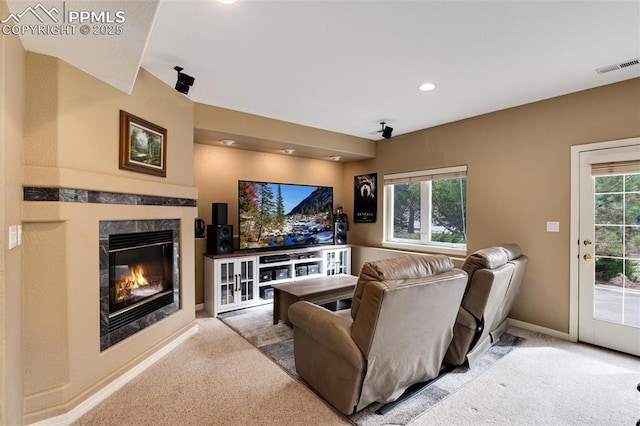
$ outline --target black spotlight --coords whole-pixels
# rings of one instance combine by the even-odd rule
[[[393,128],[384,125],[386,124],[382,123],[382,136],[386,139],[390,139],[392,134]]]
[[[192,76],[182,73],[183,68],[181,67],[177,66],[173,68],[178,72],[178,78],[175,87],[177,91],[184,94],[188,94],[190,88],[193,84],[195,80]]]

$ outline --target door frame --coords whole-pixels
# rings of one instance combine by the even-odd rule
[[[578,342],[579,310],[579,252],[580,248],[579,244],[580,200],[580,154],[584,152],[615,148],[636,145],[640,143],[640,137],[631,138],[571,146],[571,203],[570,236],[570,288],[569,295],[570,299],[569,310],[569,339],[574,342]]]

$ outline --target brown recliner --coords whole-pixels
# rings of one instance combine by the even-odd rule
[[[308,302],[295,302],[288,311],[289,319],[294,327],[294,352],[296,369],[302,378],[340,412],[348,414],[358,411],[375,401],[383,403],[396,400],[411,384],[424,382],[437,376],[453,334],[453,327],[467,281],[467,273],[453,267],[452,261],[447,256],[405,256],[365,264],[360,274],[350,310],[334,312]]]
[[[519,246],[515,244],[504,244],[504,245],[487,248],[475,252],[466,259],[462,268],[468,275],[468,282],[456,322],[453,339],[444,360],[446,364],[454,366],[462,365],[466,360],[470,367],[494,344],[507,329],[507,317],[518,295],[528,261],[528,257],[522,254]]]

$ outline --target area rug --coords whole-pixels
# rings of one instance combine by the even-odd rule
[[[486,371],[493,366],[516,347],[522,344],[523,338],[505,333],[497,344],[491,347],[478,361],[471,370],[464,366],[458,367],[418,394],[400,404],[384,415],[376,413],[381,404],[375,403],[356,413],[345,418],[353,424],[364,426],[385,425],[406,425],[421,414],[448,396],[458,391],[468,382]],[[219,319],[235,331],[277,364],[294,378],[306,385],[296,372],[294,363],[293,350],[292,329],[284,323],[273,325],[272,305],[265,305],[256,307],[220,314]]]

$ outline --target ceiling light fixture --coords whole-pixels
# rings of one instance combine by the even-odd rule
[[[329,157],[331,160],[335,161],[339,161],[342,157],[338,155],[333,155]]]
[[[236,2],[236,0],[217,0],[221,3],[226,4],[232,4]]]
[[[430,82],[426,82],[418,86],[418,90],[423,91],[430,91],[434,89],[435,89],[436,85],[435,84]]]
[[[295,149],[289,148],[284,148],[286,149],[281,150],[285,153],[289,155],[293,154],[295,151]]]
[[[227,146],[231,146],[231,145],[235,144],[235,140],[229,139],[223,139],[219,141]]]

